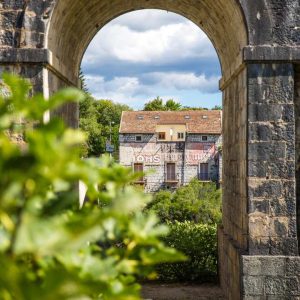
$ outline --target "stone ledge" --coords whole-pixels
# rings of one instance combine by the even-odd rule
[[[300,46],[273,46],[269,45],[267,46],[246,46],[243,50],[243,58],[244,62],[249,62],[247,63],[256,62],[300,62]]]
[[[77,76],[68,70],[64,63],[54,56],[50,50],[45,48],[41,49],[33,48],[0,48],[0,64],[6,65],[8,64],[12,65],[17,64],[41,64],[54,74],[64,81],[68,85],[78,87],[79,85],[79,80]]]
[[[0,49],[0,63],[50,63],[51,57],[50,51],[47,49],[26,49],[7,48],[3,49]]]

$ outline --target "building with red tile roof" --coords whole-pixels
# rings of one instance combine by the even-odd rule
[[[222,111],[216,110],[194,110],[190,111],[129,111],[123,112],[119,131],[120,143],[120,163],[125,166],[132,167],[134,172],[144,172],[148,173],[136,182],[145,186],[145,190],[149,192],[153,192],[163,188],[170,189],[186,184],[194,178],[204,181],[214,181],[218,182],[220,178],[221,163],[220,161],[221,155],[219,150],[221,145],[222,139],[221,135],[222,129]]]

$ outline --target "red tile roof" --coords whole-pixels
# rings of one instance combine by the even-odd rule
[[[122,133],[156,133],[156,125],[165,124],[186,124],[188,133],[218,134],[221,134],[222,128],[222,111],[214,110],[197,110],[193,111],[127,111],[123,112],[119,132]]]

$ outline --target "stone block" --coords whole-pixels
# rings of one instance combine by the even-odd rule
[[[283,142],[250,142],[248,146],[248,156],[249,160],[258,161],[276,161],[281,159],[285,159],[286,151],[286,144]]]
[[[285,105],[279,104],[264,104],[250,103],[248,107],[248,120],[251,122],[266,122],[268,121],[273,122],[277,122],[289,119],[291,116],[291,112],[289,108],[289,105],[288,107],[284,109]]]
[[[249,181],[248,194],[251,199],[254,198],[264,198],[269,199],[273,197],[278,197],[283,194],[283,189],[282,182],[279,180],[262,180],[250,178]]]
[[[262,103],[271,103],[275,104],[282,103],[292,103],[294,98],[294,70],[292,64],[251,64],[248,68],[248,77],[249,85],[248,89],[249,97],[249,103],[253,104]]]

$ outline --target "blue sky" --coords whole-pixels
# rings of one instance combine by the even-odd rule
[[[85,53],[82,63],[82,69],[86,77],[89,90],[97,99],[110,99],[117,102],[127,104],[135,109],[141,109],[145,103],[159,96],[166,100],[171,98],[186,106],[199,106],[211,108],[216,105],[221,105],[222,99],[221,94],[218,89],[218,83],[221,76],[220,64],[215,50],[207,36],[196,25],[185,18],[176,14],[159,10],[140,10],[120,16],[102,28],[94,38]]]

